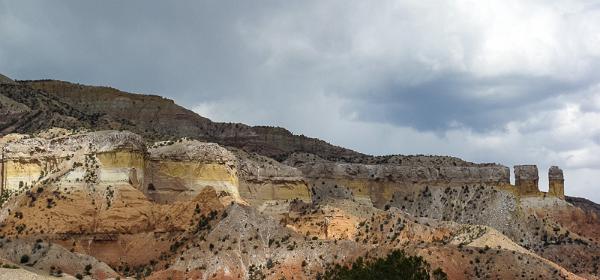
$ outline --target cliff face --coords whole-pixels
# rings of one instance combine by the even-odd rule
[[[13,192],[23,192],[49,182],[58,182],[62,185],[80,188],[94,184],[115,186],[126,185],[144,193],[155,202],[168,203],[183,200],[189,200],[208,187],[218,192],[225,192],[236,201],[241,201],[240,188],[244,198],[257,203],[272,200],[282,200],[300,197],[309,201],[308,189],[300,171],[267,158],[237,150],[233,153],[217,144],[184,139],[158,142],[148,147],[141,136],[129,132],[107,131],[70,134],[50,139],[14,134],[1,138],[0,147],[3,152],[1,183],[2,190]]]
[[[265,127],[252,127],[237,123],[215,123],[175,104],[172,100],[150,95],[139,95],[123,92],[110,88],[79,85],[66,82],[45,80],[21,82],[21,85],[47,94],[82,112],[96,116],[112,125],[99,127],[106,129],[124,129],[133,131],[147,138],[164,140],[174,138],[188,137],[241,148],[249,152],[254,152],[280,160],[284,159],[290,154],[297,151],[305,151],[314,153],[326,158],[352,160],[358,160],[365,156],[356,152],[329,144],[317,139],[294,135],[283,128]]]
[[[447,161],[431,161],[432,157],[413,157],[397,160],[386,160],[384,164],[339,163],[322,159],[315,155],[303,153],[296,153],[289,157],[284,163],[299,168],[313,187],[313,191],[316,199],[321,199],[330,196],[338,196],[347,197],[344,193],[350,194],[357,199],[376,206],[382,208],[392,199],[395,194],[406,192],[413,192],[421,187],[430,186],[444,186],[459,187],[464,185],[483,184],[497,186],[510,184],[509,168],[503,166],[491,164],[483,164],[479,165],[465,162]]]
[[[273,201],[279,201],[293,199],[299,199],[307,202],[311,201],[310,189],[302,172],[296,168],[286,165],[267,157],[256,154],[251,154],[239,149],[233,149],[233,152],[236,156],[240,179],[241,179],[239,189],[241,195],[245,200],[254,205],[261,205]]]
[[[156,144],[149,149],[149,156],[146,165],[146,177],[144,181],[144,190],[156,201],[165,203],[194,197],[206,187],[212,187],[218,192],[227,192],[239,201],[239,193],[238,188],[239,184],[234,155],[227,150],[214,143],[204,143],[196,141],[181,140],[176,142],[161,142]]]
[[[295,153],[283,162],[235,148],[225,148],[217,144],[184,139],[149,144],[138,134],[115,131],[77,132],[54,128],[34,136],[13,134],[0,138],[0,146],[4,152],[2,181],[5,192],[12,194],[4,201],[0,215],[0,234],[25,240],[40,237],[75,251],[94,256],[101,265],[107,264],[118,272],[123,265],[145,265],[159,258],[174,267],[155,276],[177,275],[177,271],[198,271],[207,266],[209,274],[249,277],[247,267],[273,260],[281,260],[273,272],[277,275],[290,275],[290,267],[302,267],[302,260],[291,257],[288,247],[303,258],[315,258],[307,264],[314,269],[301,273],[309,279],[324,268],[320,264],[336,260],[318,257],[325,250],[350,259],[371,248],[363,244],[374,244],[388,248],[399,246],[416,254],[425,254],[416,244],[428,243],[430,251],[447,254],[458,247],[437,244],[435,240],[472,246],[500,246],[499,256],[509,256],[511,250],[520,254],[539,254],[571,269],[577,267],[571,258],[556,259],[548,245],[588,257],[579,273],[592,273],[600,247],[595,240],[600,221],[593,221],[581,228],[564,217],[568,216],[586,218],[589,214],[555,196],[546,197],[540,193],[523,193],[509,183],[508,167],[491,164],[475,164],[448,157],[399,156],[372,158],[370,163],[338,163],[305,153]],[[402,225],[390,225],[390,235],[383,235],[360,226],[370,219],[372,226],[385,228],[388,222],[398,219],[405,221]],[[457,275],[471,275],[462,266],[438,261],[426,255],[429,261]],[[541,260],[538,271],[558,270],[563,277],[576,277],[568,271],[539,256]],[[223,244],[215,248],[223,253],[213,262],[200,261],[215,253],[201,248],[217,243]],[[380,226],[371,215],[383,215],[390,208],[392,217],[382,218]],[[425,227],[409,221],[413,217],[428,219]],[[473,226],[459,227],[445,223],[489,226],[484,230]],[[206,220],[210,215],[216,222],[214,231]],[[518,261],[502,258],[499,265]],[[231,242],[231,231],[241,234]],[[231,252],[243,240],[249,243]],[[573,239],[586,243],[585,247],[573,243]],[[280,242],[281,250],[272,247],[273,242]],[[334,240],[347,240],[342,247]],[[557,181],[557,170],[549,172]],[[99,273],[114,273],[103,268]],[[190,262],[177,259],[178,254]],[[73,271],[78,268],[61,265]],[[305,241],[316,239],[320,244]]]
[[[106,129],[111,124],[95,115],[83,113],[58,99],[42,91],[33,89],[28,86],[20,84],[12,84],[0,83],[0,135],[4,135],[12,133],[31,133],[54,127],[73,128],[77,129],[82,128],[100,127]]]
[[[600,264],[600,206],[585,200],[564,197],[564,174],[557,166],[549,170],[549,193],[539,192],[537,166],[515,166],[516,185],[510,184],[508,167],[497,164],[479,164],[444,156],[369,156],[331,145],[317,139],[294,135],[284,129],[215,123],[160,97],[125,93],[112,88],[87,86],[55,81],[0,82],[0,188],[0,262],[18,264],[23,255],[30,257],[32,262],[23,264],[47,273],[56,273],[57,266],[68,274],[85,273],[87,263],[93,264],[90,277],[97,279],[118,275],[154,279],[253,279],[262,275],[269,279],[314,279],[333,264],[347,265],[359,257],[381,257],[396,248],[423,257],[432,269],[440,268],[452,279],[472,279],[485,278],[598,279]]]
[[[13,135],[3,138],[0,142],[0,147],[3,152],[3,177],[2,186],[3,190],[18,191],[32,187],[36,184],[59,180],[64,180],[64,184],[82,183],[94,183],[97,179],[107,183],[128,182],[131,170],[137,167],[139,171],[143,169],[143,154],[145,150],[142,138],[132,133],[114,132],[93,132],[49,139],[24,135]],[[133,174],[142,178],[144,174]],[[98,160],[102,165],[101,169]]]

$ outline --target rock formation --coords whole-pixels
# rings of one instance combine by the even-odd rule
[[[551,195],[564,199],[565,198],[564,191],[564,181],[563,170],[556,166],[552,166],[549,170],[548,174],[549,178],[549,189],[548,194]]]
[[[514,166],[515,180],[515,185],[517,189],[520,194],[535,194],[539,193],[538,183],[539,181],[538,168],[534,165],[518,165]]]
[[[0,84],[15,84],[15,82],[11,79],[8,77],[4,75],[0,74]]]
[[[152,279],[293,279],[316,279],[335,264],[348,265],[359,257],[374,259],[398,249],[426,259],[431,277],[437,267],[451,279],[598,279],[600,266],[600,207],[593,202],[565,197],[563,172],[557,166],[549,169],[550,188],[547,194],[538,190],[538,168],[533,165],[514,166],[515,184],[511,186],[508,166],[489,163],[473,163],[447,156],[369,156],[276,128],[214,123],[161,97],[135,95],[104,87],[93,87],[53,81],[30,81],[0,84],[0,263],[28,269],[37,274],[67,274],[99,279],[116,275]],[[9,277],[24,274],[20,268]]]
[[[175,142],[169,141],[155,143],[148,151],[149,156],[145,165],[145,177],[143,181],[143,189],[156,201],[164,203],[180,200],[186,200],[194,197],[206,187],[211,187],[220,192],[227,192],[239,200],[238,179],[235,163],[235,157],[232,153],[216,144],[185,140]]]
[[[41,111],[44,103],[51,103],[50,101],[38,102],[28,101],[39,97],[43,93],[44,98],[60,101],[65,108],[61,110],[65,116],[61,119],[77,119],[80,123],[54,125],[43,128],[57,126],[74,128],[85,127],[94,127],[94,129],[123,129],[133,131],[151,140],[163,140],[186,137],[237,147],[252,153],[258,153],[281,161],[295,151],[305,151],[317,154],[325,158],[352,161],[361,160],[367,156],[351,150],[331,145],[318,139],[295,135],[282,128],[260,126],[252,127],[238,123],[215,123],[175,104],[172,100],[153,95],[135,95],[107,87],[86,86],[59,81],[43,80],[41,81],[21,81],[17,86],[0,89],[0,93],[19,100],[26,95],[28,99],[24,101],[30,111]],[[40,129],[19,123],[3,130],[5,134],[10,132],[29,133]],[[38,125],[51,124],[46,121],[37,123],[32,118],[26,123],[34,123]],[[0,136],[2,133],[2,124],[0,120]]]

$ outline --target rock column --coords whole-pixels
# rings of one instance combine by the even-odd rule
[[[0,159],[0,193],[1,195],[4,191],[4,170],[3,159]]]
[[[549,180],[549,189],[548,193],[549,195],[558,197],[562,199],[564,199],[565,198],[564,193],[564,179],[563,170],[556,166],[552,166],[549,170],[548,174]]]
[[[535,194],[539,193],[538,184],[539,180],[538,169],[536,165],[518,165],[514,166],[515,180],[515,185],[520,194],[524,194],[526,195],[531,194]]]
[[[4,147],[1,147],[0,162],[0,193],[1,195],[4,191],[5,187],[5,164],[4,166],[5,154]]]

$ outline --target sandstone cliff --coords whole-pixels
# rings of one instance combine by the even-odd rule
[[[283,163],[258,154],[191,139],[180,139],[149,144],[140,136],[130,132],[108,131],[84,132],[53,129],[33,135],[13,134],[0,138],[0,147],[4,152],[2,163],[2,188],[9,194],[0,211],[0,234],[23,241],[42,238],[60,250],[64,248],[97,258],[99,267],[106,264],[112,268],[99,270],[95,275],[110,273],[132,275],[125,267],[137,266],[153,270],[165,264],[170,268],[154,273],[158,280],[166,275],[184,277],[248,278],[250,270],[269,271],[275,277],[301,276],[310,279],[327,268],[323,264],[350,261],[368,251],[376,255],[397,247],[424,257],[431,263],[444,269],[455,279],[489,276],[508,277],[517,272],[499,268],[509,263],[522,270],[517,264],[524,258],[536,264],[521,273],[554,277],[578,278],[571,271],[586,276],[594,275],[600,255],[598,241],[598,219],[583,227],[566,219],[564,215],[590,217],[586,212],[554,195],[538,192],[522,192],[508,181],[508,168],[500,165],[470,163],[448,157],[398,156],[374,158],[368,163],[338,163],[305,153],[294,153]],[[449,263],[431,257],[459,253],[465,245],[469,248],[494,248],[496,266],[473,270],[466,264]],[[556,249],[585,257],[582,265],[573,258],[557,258]],[[81,267],[56,262],[53,258],[52,266],[60,266],[67,273],[79,271]],[[4,257],[15,261],[30,249],[22,246],[14,249],[16,253]],[[152,247],[143,254],[136,253],[144,247]],[[549,173],[558,181],[556,168]],[[473,261],[474,256],[468,256],[463,262]],[[516,253],[521,259],[510,259]]]
[[[314,279],[335,264],[347,265],[359,257],[376,258],[398,249],[423,257],[430,265],[429,275],[438,267],[451,279],[509,279],[520,278],[559,279],[600,279],[600,206],[588,201],[564,196],[565,182],[563,172],[557,166],[548,170],[549,192],[538,191],[539,171],[535,165],[515,166],[515,185],[510,184],[510,169],[499,164],[467,162],[458,158],[442,156],[368,156],[314,139],[295,135],[281,128],[215,123],[158,96],[132,94],[106,87],[94,87],[55,81],[13,81],[0,78],[0,261],[39,274],[80,274],[96,279],[118,275],[154,279],[245,279],[263,276],[268,279]]]

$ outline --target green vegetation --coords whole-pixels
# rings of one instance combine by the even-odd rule
[[[12,191],[8,190],[4,190],[4,191],[0,193],[0,207],[2,207],[5,202],[9,200],[12,194]]]
[[[11,269],[19,269],[19,267],[15,265],[11,264],[5,264],[1,262],[0,263],[0,268]]]
[[[30,258],[29,257],[28,255],[22,255],[20,259],[20,263],[28,263]]]
[[[413,256],[407,256],[403,251],[397,250],[392,252],[385,258],[377,259],[373,261],[366,261],[362,258],[357,259],[350,267],[342,266],[338,264],[326,271],[319,279],[328,280],[366,280],[370,279],[383,280],[403,279],[410,280],[430,279],[429,266],[421,257]],[[441,269],[436,269],[433,274],[434,279],[447,279],[446,275]]]

